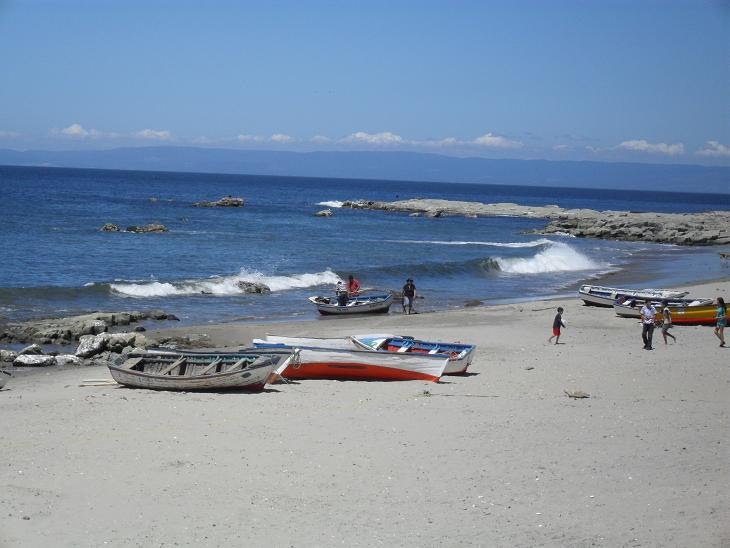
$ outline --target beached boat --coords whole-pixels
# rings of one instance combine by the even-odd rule
[[[379,352],[364,350],[350,350],[319,348],[298,348],[290,362],[284,367],[279,367],[275,373],[289,379],[324,379],[347,380],[422,380],[436,382],[443,375],[449,359],[441,356]]]
[[[665,289],[629,289],[590,285],[586,284],[581,286],[578,291],[579,297],[588,305],[606,307],[612,307],[616,303],[617,299],[628,299],[661,301],[671,299],[680,299],[688,294],[687,292]]]
[[[132,387],[162,390],[193,391],[239,390],[261,391],[276,368],[286,368],[293,355],[292,351],[282,352],[248,349],[240,352],[225,353],[179,352],[175,353],[165,351],[130,354],[122,365],[109,365],[109,369],[114,380],[121,384]]]
[[[614,304],[614,309],[616,314],[621,317],[632,318],[640,318],[641,314],[641,309],[644,305],[644,301],[634,300],[629,300],[620,304]],[[713,299],[680,299],[678,300],[669,300],[668,303],[670,310],[677,308],[682,308],[712,305]],[[660,312],[663,307],[663,301],[652,301],[652,305]]]
[[[11,376],[12,375],[8,372],[1,370],[0,371],[0,389],[4,388],[4,387]]]
[[[411,337],[406,337],[375,335],[357,335],[350,338],[353,342],[363,348],[383,352],[390,352],[434,355],[446,357],[450,360],[443,374],[464,374],[471,363],[475,354],[476,345],[457,343],[435,342],[422,341]]]
[[[463,374],[471,363],[477,346],[458,343],[428,342],[405,336],[401,337],[390,334],[368,334],[337,338],[295,337],[268,335],[263,339],[253,339],[252,344],[257,348],[283,349],[290,348],[317,348],[351,350],[357,349],[380,352],[409,353],[435,355],[450,359],[444,371],[445,375]]]
[[[673,324],[678,325],[716,325],[716,317],[717,305],[704,305],[698,306],[669,308],[671,315]],[[730,305],[726,305],[725,309],[726,313],[726,318],[730,313]],[[661,320],[662,314],[658,309],[657,320]]]
[[[387,313],[393,301],[393,294],[374,294],[372,295],[362,295],[350,297],[345,305],[339,305],[336,298],[332,297],[316,296],[310,297],[309,301],[314,303],[321,315],[344,315],[374,313]]]

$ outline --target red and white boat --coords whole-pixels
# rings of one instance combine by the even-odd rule
[[[442,376],[449,362],[448,358],[437,356],[375,352],[364,350],[351,350],[324,348],[296,348],[291,360],[277,369],[275,373],[287,379],[324,379],[347,380],[419,380],[435,382]]]

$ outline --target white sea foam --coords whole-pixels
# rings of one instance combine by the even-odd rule
[[[518,248],[524,248],[535,247],[554,244],[555,242],[544,238],[525,242],[501,242],[479,241],[451,241],[429,240],[385,240],[392,243],[430,244],[437,245],[470,246],[486,246],[495,247]]]
[[[325,207],[336,208],[340,208],[342,207],[344,202],[340,201],[332,200],[334,201],[326,201],[320,202],[316,205],[327,206]]]
[[[523,274],[533,274],[566,271],[593,270],[607,266],[598,263],[564,243],[552,241],[552,245],[528,258],[495,258],[503,272]]]
[[[220,296],[235,295],[243,293],[237,283],[242,281],[266,284],[272,292],[298,288],[312,287],[322,285],[333,285],[340,279],[335,273],[329,270],[317,273],[306,273],[287,276],[269,276],[259,272],[242,269],[238,274],[229,276],[216,276],[203,280],[188,280],[174,283],[168,282],[120,283],[111,284],[111,290],[126,296],[141,298],[204,294]]]

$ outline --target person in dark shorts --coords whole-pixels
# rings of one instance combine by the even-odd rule
[[[551,343],[553,338],[555,338],[555,344],[559,344],[559,340],[561,332],[561,328],[566,327],[562,319],[562,315],[564,310],[562,307],[558,307],[556,315],[553,322],[553,335],[548,339],[548,343]]]
[[[416,287],[413,282],[414,279],[408,278],[406,283],[403,287],[403,310],[404,314],[413,314],[413,302],[415,298],[416,294]]]

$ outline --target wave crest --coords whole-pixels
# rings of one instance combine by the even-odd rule
[[[550,246],[528,258],[495,258],[500,270],[507,273],[528,274],[534,274],[567,271],[594,270],[605,266],[598,263],[564,243],[552,241]]]
[[[157,281],[138,283],[114,283],[109,285],[113,292],[126,296],[140,298],[162,297],[206,294],[220,296],[241,295],[243,292],[237,283],[244,281],[264,284],[270,288],[272,292],[298,288],[304,288],[322,285],[333,285],[340,280],[339,276],[330,270],[317,273],[306,273],[283,276],[269,276],[257,271],[250,271],[242,268],[238,274],[230,276],[214,277],[203,280],[189,280],[178,282],[161,282]]]

